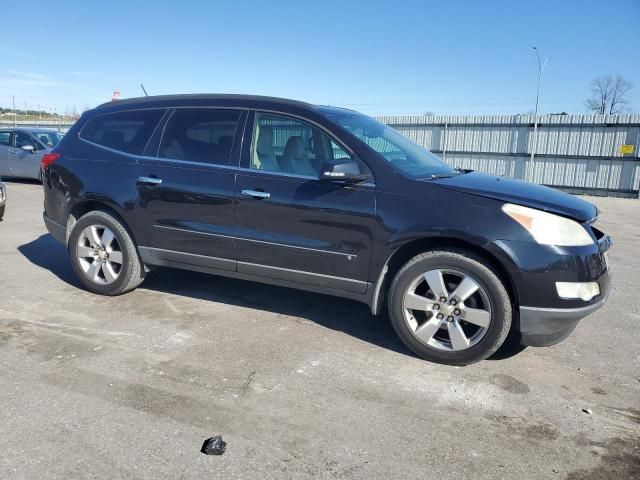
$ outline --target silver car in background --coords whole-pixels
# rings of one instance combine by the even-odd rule
[[[42,156],[50,151],[61,139],[64,134],[50,129],[28,128],[0,128],[0,177],[29,178],[40,180],[40,164]]]

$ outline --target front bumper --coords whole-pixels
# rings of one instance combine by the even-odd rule
[[[573,331],[581,319],[597,310],[603,306],[606,300],[609,282],[607,277],[607,291],[599,296],[602,299],[585,307],[567,309],[555,308],[525,307],[520,307],[520,326],[521,342],[523,345],[540,347],[545,346],[550,346],[558,343],[567,338]],[[602,288],[603,282],[599,282]]]
[[[521,336],[521,344],[528,346],[549,346],[560,342],[570,335],[580,320],[603,306],[609,293],[611,278],[606,254],[612,244],[612,239],[600,232],[595,244],[582,247],[553,247],[524,242],[505,241],[501,240],[494,243],[494,252],[508,268],[518,300],[519,308],[519,322],[516,326]],[[601,293],[587,302],[578,298],[567,299],[559,297],[555,282],[597,282]]]

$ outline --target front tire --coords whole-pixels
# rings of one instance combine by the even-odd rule
[[[503,344],[509,332],[512,319],[512,305],[506,289],[499,277],[480,257],[463,250],[440,250],[423,253],[413,258],[398,271],[390,287],[388,305],[391,322],[397,334],[409,349],[426,360],[449,365],[466,365],[488,358]]]
[[[145,270],[131,235],[122,223],[112,215],[104,211],[92,211],[81,217],[73,226],[68,242],[68,249],[73,269],[83,286],[88,290],[94,293],[111,296],[119,295],[135,289],[144,280]]]

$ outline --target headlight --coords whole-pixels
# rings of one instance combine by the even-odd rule
[[[537,243],[545,245],[568,246],[581,246],[590,245],[595,242],[583,226],[577,222],[564,217],[552,214],[539,210],[517,205],[507,203],[503,205],[502,210],[529,232]]]

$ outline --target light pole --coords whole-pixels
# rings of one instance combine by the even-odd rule
[[[542,63],[537,47],[532,46],[536,53],[538,64],[538,78],[536,100],[534,119],[533,141],[532,146],[530,159],[532,163],[533,162],[537,148],[538,141],[537,132],[538,114],[540,91],[541,87],[542,75],[545,67],[549,59],[549,56]]]

